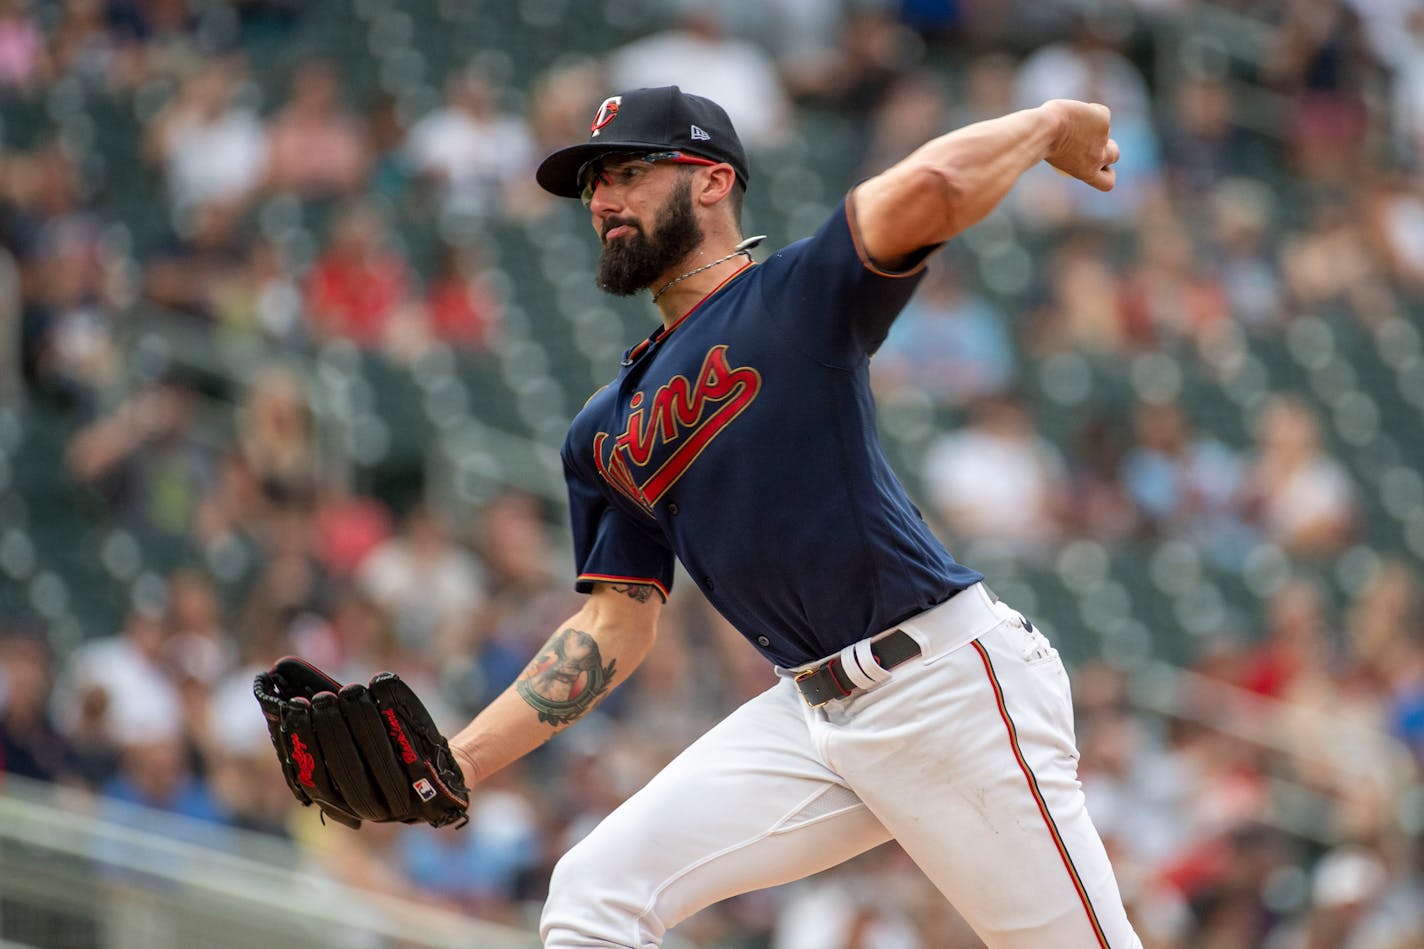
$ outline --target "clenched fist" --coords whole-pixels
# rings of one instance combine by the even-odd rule
[[[1058,132],[1045,160],[1061,173],[1082,181],[1102,191],[1110,191],[1115,185],[1116,172],[1113,166],[1120,157],[1119,145],[1110,137],[1111,113],[1105,105],[1070,100],[1050,100],[1041,107],[1058,126]]]

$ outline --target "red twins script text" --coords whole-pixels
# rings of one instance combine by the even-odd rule
[[[712,440],[752,403],[761,388],[761,376],[753,367],[730,367],[725,344],[709,349],[694,384],[680,374],[658,389],[645,408],[643,391],[633,394],[625,430],[614,438],[610,450],[604,451],[611,435],[600,432],[594,439],[595,463],[602,477],[617,489],[649,511],[675,482],[683,475]],[[675,448],[640,486],[633,472],[650,466],[659,448],[677,444]]]

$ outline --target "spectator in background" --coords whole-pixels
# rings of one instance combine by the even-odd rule
[[[399,837],[397,851],[401,873],[424,893],[453,908],[513,924],[508,908],[516,902],[523,876],[534,866],[542,849],[540,815],[519,783],[504,779],[481,791],[479,807],[472,810],[470,824],[459,834],[448,834],[426,827],[412,828]]]
[[[924,462],[924,484],[933,508],[947,529],[953,543],[970,547],[984,541],[1024,555],[1044,554],[1061,533],[1065,468],[1061,455],[1037,433],[1028,411],[1014,396],[1006,395],[982,399],[973,405],[968,425],[931,443]]]
[[[382,499],[353,490],[348,473],[334,470],[326,475],[319,492],[313,525],[315,554],[325,570],[338,582],[351,578],[368,555],[390,536],[392,528],[391,511]]]
[[[977,54],[968,63],[965,71],[962,90],[955,105],[950,127],[962,127],[972,123],[1012,112],[1015,106],[1018,63],[1008,54],[997,50]]]
[[[372,153],[372,161],[365,193],[399,207],[406,200],[415,174],[403,152],[408,133],[408,124],[398,97],[386,92],[378,92],[365,103],[364,121]]]
[[[1418,175],[1381,173],[1371,182],[1368,189],[1365,222],[1375,257],[1383,261],[1394,286],[1416,298],[1424,296],[1424,189]],[[1374,314],[1364,313],[1367,318]]]
[[[1349,3],[1333,0],[1326,2],[1298,2],[1279,10],[1262,59],[1262,77],[1291,99],[1291,109],[1286,113],[1288,144],[1286,155],[1301,178],[1340,186],[1352,182],[1361,164],[1369,164],[1363,154],[1369,120],[1365,95],[1377,78],[1378,68],[1372,58],[1361,19]]]
[[[32,391],[85,416],[96,410],[99,394],[115,381],[119,366],[116,301],[120,288],[110,278],[111,261],[102,242],[97,220],[79,213],[53,217],[38,230],[24,264],[27,278],[22,291],[21,334],[22,371]],[[36,168],[41,176],[53,173]]]
[[[194,773],[187,757],[180,729],[181,717],[168,722],[158,723],[146,734],[131,736],[122,747],[119,773],[105,783],[99,792],[108,801],[136,805],[218,825],[227,823],[227,817],[205,782]],[[102,806],[100,812],[104,819],[120,825],[155,831],[164,826],[144,813],[121,807]],[[223,835],[213,832],[196,831],[189,839],[212,846],[219,845]]]
[[[1337,946],[1390,949],[1417,945],[1424,941],[1424,912],[1417,884],[1408,870],[1392,869],[1386,856],[1371,848],[1352,843],[1334,847],[1319,860],[1310,876],[1310,911],[1298,924],[1282,926],[1270,943],[1271,949],[1312,949]]]
[[[440,269],[425,292],[425,310],[430,337],[466,352],[488,351],[497,341],[502,318],[501,305],[488,280],[479,247],[473,243],[453,244],[443,245]]]
[[[145,72],[142,47],[130,38],[123,38],[116,30],[111,30],[107,21],[105,0],[71,0],[62,5],[59,22],[51,40],[56,74],[63,77],[74,77],[93,87],[113,92],[120,92],[132,89],[142,81]]]
[[[961,406],[978,399],[1003,393],[1011,387],[1016,377],[1016,363],[1006,315],[990,300],[964,286],[961,261],[942,253],[931,260],[929,273],[871,362],[877,392],[892,402],[914,392],[926,394],[936,405]]]
[[[1241,686],[1255,693],[1276,699],[1289,700],[1319,687],[1321,681],[1328,678],[1335,661],[1332,652],[1329,623],[1321,590],[1311,581],[1297,577],[1271,596],[1268,605],[1264,640],[1250,651],[1243,666]]]
[[[0,787],[6,773],[36,780],[71,783],[78,779],[74,750],[54,722],[49,705],[53,684],[52,653],[45,640],[34,632],[15,629],[0,632],[0,773]]]
[[[1317,419],[1308,405],[1295,396],[1277,395],[1267,402],[1257,422],[1256,445],[1244,486],[1248,517],[1262,528],[1266,537],[1293,557],[1317,557],[1339,552],[1350,541],[1357,521],[1350,476],[1340,463],[1325,451]]]
[[[1382,564],[1352,605],[1347,620],[1350,653],[1357,665],[1354,673],[1372,693],[1379,695],[1383,703],[1387,730],[1409,748],[1418,766],[1424,767],[1424,624],[1418,572],[1413,565],[1397,560],[1388,560]]]
[[[1241,683],[1251,691],[1281,701],[1267,710],[1270,717],[1259,725],[1269,736],[1273,747],[1284,753],[1281,768],[1291,780],[1330,793],[1333,805],[1327,830],[1339,839],[1369,840],[1381,833],[1389,833],[1395,818],[1395,800],[1409,781],[1408,763],[1386,735],[1387,717],[1379,696],[1361,687],[1364,682],[1352,676],[1352,661],[1335,631],[1323,588],[1307,578],[1294,578],[1268,600],[1265,639],[1246,654]]]
[[[1415,6],[1407,15],[1404,28],[1392,33],[1398,42],[1397,53],[1391,60],[1394,70],[1390,100],[1393,104],[1392,127],[1395,151],[1398,162],[1404,167],[1416,169],[1424,165],[1424,7]]]
[[[287,837],[293,802],[284,780],[272,780],[271,767],[272,746],[264,719],[250,714],[253,677],[267,666],[253,663],[239,667],[217,684],[208,703],[204,734],[203,756],[207,782],[218,807],[235,827]]]
[[[1063,520],[1067,533],[1088,538],[1099,543],[1120,542],[1134,535],[1138,529],[1140,515],[1131,500],[1121,479],[1122,463],[1127,448],[1120,424],[1106,414],[1096,413],[1077,426],[1068,455]]]
[[[724,103],[743,143],[753,151],[783,144],[791,128],[790,103],[773,59],[760,46],[728,36],[718,5],[707,0],[691,0],[683,5],[671,28],[646,36],[610,53],[607,63],[607,85],[621,89],[677,85],[687,92],[705,96]]]
[[[223,620],[223,606],[212,580],[195,569],[185,568],[174,571],[167,579],[168,607],[166,617],[169,629],[162,648],[162,658],[175,680],[194,679],[204,694],[208,693],[233,666],[238,658],[234,642]]]
[[[446,81],[444,105],[421,117],[409,131],[404,150],[408,165],[434,188],[440,213],[487,214],[498,207],[504,186],[526,170],[533,157],[532,138],[523,120],[500,110],[500,90],[490,77],[474,66],[451,72]]]
[[[300,63],[291,80],[289,97],[266,128],[269,146],[266,187],[273,192],[293,194],[307,200],[351,195],[366,183],[371,159],[365,129],[357,116],[342,102],[340,79],[336,66],[328,60],[318,59]]]
[[[1174,760],[1163,744],[1163,737],[1133,713],[1128,694],[1128,672],[1104,662],[1086,662],[1075,670],[1075,707],[1081,752],[1080,775],[1094,802],[1089,808],[1095,824],[1101,823],[1108,850],[1128,867],[1127,879],[1140,879],[1177,853],[1197,830],[1185,817],[1190,814],[1197,773]]]
[[[465,642],[449,642],[449,681],[459,683],[455,688],[470,707],[479,707],[521,672],[529,651],[551,623],[558,624],[578,602],[577,595],[558,578],[558,558],[551,548],[549,521],[537,496],[517,488],[507,488],[484,504],[473,516],[473,544],[485,570],[487,594],[482,608],[463,627]]]
[[[174,539],[184,537],[193,528],[197,513],[215,478],[214,460],[195,435],[196,393],[176,379],[139,389],[112,412],[78,430],[67,447],[66,460],[72,476],[103,494],[112,510],[140,532]]]
[[[414,280],[403,258],[389,247],[386,219],[375,204],[365,201],[354,201],[342,207],[334,222],[328,248],[320,255],[306,276],[305,291],[309,333],[317,340],[346,339],[365,349],[378,349],[387,342],[396,324],[404,324]]]
[[[143,292],[146,299],[157,305],[212,323],[218,319],[218,302],[241,279],[249,252],[247,238],[239,228],[240,207],[232,204],[211,202],[190,207],[175,231],[148,259],[145,266]]]
[[[31,9],[32,0],[0,0],[0,89],[12,90],[23,95],[32,94],[44,83],[51,79],[51,64],[45,38]]]
[[[1066,235],[1053,250],[1047,269],[1047,302],[1034,316],[1030,346],[1038,357],[1061,351],[1084,351],[1101,355],[1118,354],[1130,349],[1130,335],[1123,306],[1121,277],[1109,257],[1105,242],[1094,234]]]
[[[1213,265],[1226,295],[1233,322],[1249,330],[1261,329],[1277,325],[1284,318],[1282,276],[1271,231],[1277,211],[1275,198],[1267,184],[1254,179],[1236,177],[1219,181],[1208,194],[1206,227],[1209,247],[1215,258]]]
[[[1384,263],[1374,254],[1363,210],[1347,192],[1333,192],[1309,207],[1310,220],[1303,229],[1285,235],[1280,242],[1281,269],[1284,277],[1285,303],[1289,314],[1309,313],[1324,310],[1353,314],[1367,314],[1372,312],[1384,286]]]
[[[209,49],[199,49],[199,10],[193,0],[106,0],[106,21],[110,31],[141,50],[145,78],[171,79],[188,75],[198,68]]]
[[[789,94],[798,100],[832,108],[858,123],[873,114],[900,78],[917,65],[923,54],[923,42],[907,27],[898,21],[893,10],[878,4],[852,4],[843,13],[834,41],[821,51],[811,50],[789,57],[782,63]]]
[[[303,384],[294,373],[282,367],[271,367],[262,371],[252,380],[238,418],[237,443],[243,459],[268,503],[278,506],[312,501],[319,480],[320,462],[314,425]]]
[[[148,127],[146,144],[149,157],[163,166],[174,218],[180,232],[187,231],[189,217],[199,205],[217,204],[241,209],[262,183],[267,157],[266,133],[255,110],[238,100],[245,73],[244,64],[236,56],[210,59],[180,85],[179,91]]]
[[[302,308],[303,304],[301,288],[290,264],[289,256],[279,242],[263,237],[254,237],[243,248],[243,259],[235,271],[227,274],[221,284],[209,291],[211,311],[220,331],[242,338],[267,340],[284,349],[297,349],[303,340]]]
[[[398,533],[374,549],[360,565],[357,576],[362,587],[391,617],[402,647],[431,658],[444,652],[441,640],[452,632],[452,627],[480,608],[485,582],[474,557],[447,534],[441,514],[427,504],[418,504],[406,513]]]
[[[96,781],[108,780],[119,749],[146,736],[161,735],[183,719],[179,694],[163,665],[162,652],[166,629],[162,610],[152,605],[131,607],[118,634],[88,640],[68,655],[55,694],[56,722],[84,758],[85,775]]]
[[[312,656],[313,661],[329,661],[335,648],[311,641],[330,637],[326,619],[337,593],[312,548],[312,519],[308,510],[299,503],[288,503],[267,516],[260,531],[260,566],[248,587],[237,624],[243,635],[242,655],[259,657],[264,665],[269,665],[279,656],[293,651]]]
[[[1164,153],[1169,156],[1167,178],[1177,204],[1187,208],[1220,181],[1231,176],[1259,170],[1253,161],[1253,141],[1237,121],[1238,101],[1224,76],[1203,73],[1183,75],[1171,88],[1171,106],[1164,135]]]
[[[1250,537],[1237,520],[1237,505],[1243,477],[1243,463],[1224,443],[1193,431],[1181,406],[1173,402],[1142,403],[1133,412],[1134,445],[1123,461],[1120,476],[1147,535],[1153,538],[1185,538],[1205,549],[1217,562],[1239,563]]]
[[[950,906],[931,910],[932,901],[922,891],[928,884],[898,846],[891,843],[858,857],[833,873],[819,875],[788,887],[788,897],[778,911],[770,946],[775,949],[963,949],[980,942]],[[942,924],[932,928],[926,924],[938,916]]]
[[[607,87],[600,62],[592,59],[572,59],[550,68],[536,77],[527,91],[526,124],[531,137],[529,163],[509,181],[502,198],[502,212],[518,221],[538,218],[560,205],[536,183],[534,173],[535,163],[564,144],[587,134],[589,119],[599,105],[599,90]]]
[[[1123,279],[1121,293],[1122,316],[1127,335],[1137,348],[1171,348],[1181,340],[1203,346],[1232,326],[1233,319],[1226,290],[1217,274],[1200,264],[1191,237],[1184,232],[1175,216],[1169,213],[1165,215],[1151,215],[1144,223],[1137,242],[1138,258]]]
[[[939,134],[947,127],[951,108],[945,85],[934,71],[920,70],[901,77],[890,86],[871,118],[870,127],[862,139],[866,152],[856,176],[863,178],[877,174],[904,158],[925,142]]]

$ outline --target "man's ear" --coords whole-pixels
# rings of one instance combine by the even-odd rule
[[[699,203],[705,206],[710,206],[724,199],[730,192],[735,185],[736,177],[734,169],[729,164],[720,164],[707,168],[708,174],[705,185],[697,196]]]

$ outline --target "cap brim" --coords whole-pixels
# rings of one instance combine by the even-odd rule
[[[665,144],[636,141],[597,141],[570,146],[552,153],[542,161],[536,172],[536,180],[541,187],[556,196],[568,198],[580,198],[581,192],[577,179],[579,170],[592,159],[609,152],[628,151],[642,152],[668,149]]]

